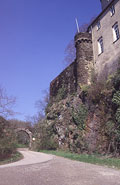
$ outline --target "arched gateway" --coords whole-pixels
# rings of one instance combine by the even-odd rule
[[[15,130],[16,133],[22,131],[26,132],[28,135],[30,139],[29,146],[30,149],[32,145],[32,132],[28,130],[30,129],[22,128],[18,128],[16,129]]]

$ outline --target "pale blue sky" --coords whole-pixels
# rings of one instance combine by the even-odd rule
[[[6,88],[8,95],[16,96],[17,100],[15,111],[21,113],[20,115],[16,115],[15,117],[23,120],[25,116],[31,116],[35,114],[36,110],[34,105],[36,100],[42,99],[43,95],[43,91],[48,88],[51,81],[63,70],[64,66],[63,59],[64,61],[64,52],[65,48],[71,39],[73,39],[76,32],[75,16],[78,19],[79,25],[86,23],[94,16],[98,15],[101,11],[100,0],[88,0],[84,1],[80,0],[0,0],[0,68],[0,84]]]

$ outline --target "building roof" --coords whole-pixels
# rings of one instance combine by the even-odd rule
[[[115,0],[112,0],[108,6],[95,18],[92,22],[91,24],[90,22],[90,26],[89,24],[87,31],[89,31],[89,29],[99,18],[106,10],[110,7]]]

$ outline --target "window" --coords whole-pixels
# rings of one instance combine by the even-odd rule
[[[100,21],[98,21],[97,24],[97,29],[98,31],[101,27]]]
[[[100,37],[98,40],[98,55],[102,54],[104,50],[103,45],[103,37]]]
[[[115,8],[113,4],[110,9],[110,13],[112,17],[115,13]]]
[[[113,42],[117,41],[120,37],[118,23],[115,23],[112,28],[113,30]]]
[[[92,26],[90,26],[88,30],[89,33],[92,33]]]

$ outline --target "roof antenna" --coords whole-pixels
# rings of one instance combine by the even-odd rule
[[[78,22],[77,18],[75,18],[76,24],[77,26],[77,30],[79,34],[80,32]]]

